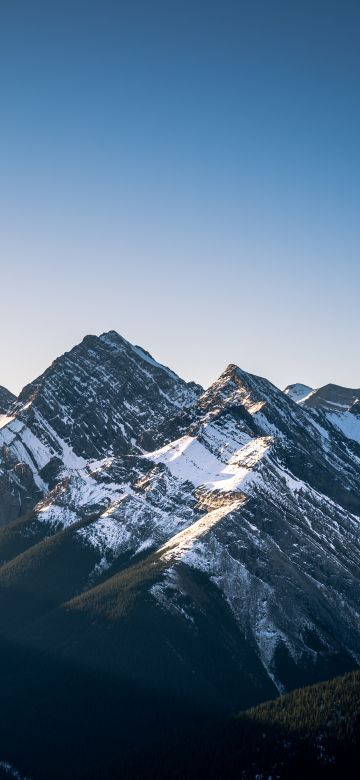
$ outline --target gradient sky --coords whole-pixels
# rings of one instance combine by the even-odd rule
[[[359,181],[360,177],[360,6],[358,0],[218,0],[58,1],[0,0],[0,383],[16,392],[86,334],[115,329],[184,376],[208,385],[231,361],[252,372],[264,375],[281,387],[298,380],[317,386],[330,381],[360,387],[359,353],[360,325]]]

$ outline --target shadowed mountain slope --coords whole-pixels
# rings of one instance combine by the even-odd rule
[[[0,415],[6,414],[17,397],[4,387],[0,385]]]

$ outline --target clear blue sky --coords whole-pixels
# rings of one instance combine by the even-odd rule
[[[232,361],[281,385],[297,380],[318,386],[329,381],[360,387],[359,349],[360,329],[359,183],[360,179],[360,3],[347,0],[208,0],[50,1],[2,0],[0,11],[0,242],[0,383],[16,391],[85,335],[114,328],[186,377],[208,384]]]

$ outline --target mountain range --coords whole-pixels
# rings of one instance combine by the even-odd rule
[[[7,747],[3,758],[33,778],[62,777],[100,777],[104,752],[111,753],[117,740],[122,758],[137,748],[174,728],[225,716],[301,686],[353,670],[360,664],[360,536],[360,391],[330,384],[318,389],[294,383],[284,390],[231,364],[207,390],[183,379],[113,331],[98,337],[90,336],[58,359],[16,397],[0,386],[0,629],[2,669],[8,669],[0,727],[0,742]],[[64,764],[64,742],[70,759]]]

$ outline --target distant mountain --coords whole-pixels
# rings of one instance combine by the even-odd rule
[[[202,721],[251,706],[293,688],[351,670],[360,663],[359,599],[360,595],[360,443],[343,432],[328,406],[337,403],[335,415],[356,414],[357,391],[348,391],[347,408],[339,407],[339,389],[330,397],[302,385],[282,392],[267,380],[247,373],[231,363],[207,390],[185,381],[112,331],[99,337],[89,336],[24,389],[2,422],[0,433],[0,562],[0,627],[2,667],[13,669],[2,695],[14,708],[14,718],[0,719],[0,737],[9,747],[8,760],[18,766],[19,709],[22,705],[21,731],[28,729],[23,751],[29,762],[18,767],[30,776],[70,776],[62,745],[44,755],[42,733],[49,735],[49,717],[55,732],[64,728],[74,778],[91,777],[85,766],[97,766],[110,737],[131,752],[136,734],[139,747],[185,722]],[[37,711],[33,729],[23,700]],[[69,680],[76,707],[68,713]],[[307,402],[319,393],[319,403]],[[34,679],[37,686],[35,706],[33,692]],[[51,707],[55,696],[58,715]]]
[[[305,385],[294,384],[287,387],[284,392],[290,396],[293,400],[313,410],[318,414],[319,420],[323,416],[345,435],[348,438],[360,443],[360,388],[356,389],[352,389],[330,384],[315,390]]]
[[[353,404],[360,399],[360,389],[351,389],[332,384],[328,384],[318,389],[313,390],[305,402],[310,408],[318,408],[331,413],[336,412],[340,413],[344,411],[344,409],[350,409]]]
[[[297,402],[303,401],[304,398],[313,392],[313,388],[307,385],[299,383],[295,383],[287,386],[283,392],[293,400]]]

